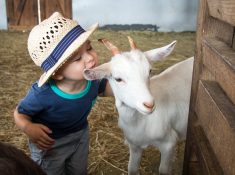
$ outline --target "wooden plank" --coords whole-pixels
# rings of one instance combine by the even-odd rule
[[[33,26],[37,24],[37,8],[36,3],[37,5],[37,0],[10,0],[5,2],[7,2],[7,7],[8,25],[8,29],[11,30],[15,30],[15,29],[19,30],[32,28]],[[36,15],[35,13],[36,11]]]
[[[190,106],[189,119],[191,118],[192,112],[190,111],[194,111],[197,94],[198,87],[198,83],[202,73],[203,66],[202,61],[203,54],[202,47],[203,49],[202,41],[205,36],[211,36],[220,38],[220,39],[229,44],[233,43],[232,42],[233,31],[233,27],[225,23],[221,22],[219,22],[213,18],[209,16],[207,2],[206,0],[200,0],[197,21],[197,25],[196,46],[196,53],[195,57],[193,74],[192,87],[191,93]],[[185,160],[186,162],[189,158],[187,152],[186,152],[185,156]],[[191,140],[190,136],[187,136],[187,140]],[[186,146],[187,148],[187,143]]]
[[[199,85],[197,102],[196,103],[196,112],[199,120],[207,137],[220,164],[223,170],[224,174],[235,174],[235,150],[234,152],[235,144],[235,106],[227,97],[223,91],[216,82],[206,81],[200,81]]]
[[[200,0],[198,11],[197,22],[196,42],[196,49],[194,63],[194,68],[193,73],[192,84],[190,108],[194,111],[194,105],[196,100],[198,83],[199,77],[201,73],[202,69],[202,43],[201,43],[203,36],[204,38],[205,31],[205,27],[207,18],[209,17],[207,4],[206,0]],[[190,114],[189,117],[190,119]]]
[[[228,46],[223,42],[215,38],[205,38],[205,40],[203,40],[204,49],[203,54],[203,63],[215,78],[215,79],[220,85],[235,105],[235,56],[235,52],[232,48]]]
[[[40,4],[41,4],[42,17],[41,15],[42,20],[48,18],[53,12],[57,11],[61,13],[64,17],[68,18],[72,18],[72,0],[41,0]]]
[[[21,10],[23,10],[19,13],[21,13],[18,23],[19,26],[27,26],[32,27],[38,24],[37,9],[37,0],[27,0]]]
[[[62,7],[64,16],[68,18],[72,18],[72,1],[70,0],[59,0],[60,6]]]
[[[201,175],[199,172],[198,174],[196,170],[200,171],[200,167],[199,163],[195,154],[195,136],[193,132],[193,128],[198,124],[198,120],[194,111],[191,111],[190,114],[191,114],[188,120],[188,124],[187,135],[186,143],[184,156],[183,173],[181,174],[186,175],[193,174],[197,175]]]
[[[15,12],[17,15],[16,15],[17,17],[16,22],[17,20],[16,24],[19,25],[21,19],[22,13],[23,13],[26,1],[27,0],[21,0],[23,1],[19,1]]]
[[[234,16],[235,9],[235,5],[234,0],[206,0],[208,1],[209,13],[212,16],[218,19],[226,22],[234,26],[235,26],[235,14]]]
[[[18,30],[26,29],[30,29],[34,26],[38,24],[38,13],[37,0],[8,0],[7,2],[6,0],[7,7],[8,25],[8,29],[20,29]],[[43,20],[50,16],[53,12],[57,11],[61,12],[64,16],[68,18],[72,18],[72,0],[40,0],[41,10],[41,20]]]
[[[203,175],[198,164],[193,162],[190,162],[189,165],[189,170],[190,170],[187,175],[190,175],[188,174],[193,175]]]
[[[202,72],[202,65],[203,67],[202,60],[203,54],[202,47],[203,49],[202,41],[205,36],[215,37],[218,38],[226,43],[230,46],[232,46],[233,40],[234,30],[233,26],[230,25],[224,22],[216,20],[216,19],[209,16],[209,11],[207,3],[207,0],[200,0],[198,15],[197,19],[197,23],[196,44],[196,48],[194,64],[193,78],[192,83],[192,87],[191,98],[190,107],[194,107],[195,105],[198,83],[199,80]]]
[[[194,134],[196,150],[195,151],[199,161],[201,172],[200,174],[209,175],[222,175],[223,173],[222,169],[209,143],[208,139],[207,139],[203,130],[201,126],[200,125],[193,128],[194,132],[193,132]]]
[[[194,111],[194,107],[196,102],[197,90],[199,78],[200,75],[202,70],[202,44],[201,42],[203,37],[205,33],[204,30],[206,22],[206,19],[209,17],[207,4],[206,0],[200,0],[199,3],[197,18],[197,22],[196,43],[196,49],[194,63],[191,94],[189,111],[188,126],[186,140],[185,150],[183,168],[183,175],[193,174],[192,173],[190,167],[190,161],[192,157],[194,141],[193,133],[192,129],[196,123],[197,119],[195,119]]]
[[[204,36],[210,37],[214,37],[219,39],[219,40],[223,41],[229,45],[230,46],[232,45],[233,39],[234,27],[231,25],[223,21],[220,21],[210,16],[208,16],[206,20],[206,22],[204,28]]]
[[[229,63],[233,64],[235,56],[230,54],[234,51],[231,50],[235,48],[234,25],[234,7],[235,3],[234,0],[200,0],[197,22],[196,49],[191,95],[187,136],[185,151],[183,174],[186,175],[196,173],[195,167],[201,170],[201,174],[214,174],[235,174],[235,154],[234,150],[235,146],[234,117],[235,119],[234,108],[234,93],[235,89],[234,84],[234,75],[233,66]],[[209,38],[213,38],[223,43],[224,45],[218,49],[212,44],[218,44],[215,42],[204,42],[205,37]],[[214,82],[207,87],[202,79],[218,81],[220,83],[218,84]],[[200,132],[195,128],[202,127],[206,139],[202,139]],[[198,161],[192,161],[195,152]],[[213,167],[221,166],[218,170],[213,170]],[[228,96],[227,97],[219,85],[224,89]],[[222,12],[222,15],[215,14]],[[232,102],[228,100],[231,98]],[[228,8],[227,4],[230,4]]]
[[[8,26],[11,22],[11,20],[13,16],[13,11],[12,13],[13,5],[13,0],[10,0],[6,1],[6,8],[7,16]]]
[[[203,70],[200,77],[203,81],[204,80],[215,81],[215,77],[208,69],[204,64],[203,66]]]
[[[192,116],[190,119],[188,131],[188,136],[192,139],[187,139],[186,142],[187,148],[186,146],[185,153],[189,155],[190,159],[187,160],[187,162],[184,162],[183,175],[195,174],[196,175],[219,175],[223,174],[222,169],[218,162],[216,157],[204,132],[198,121],[197,113],[193,112],[192,111]]]
[[[234,31],[233,35],[232,39],[233,37],[232,45],[232,49],[235,50],[235,33]]]
[[[7,2],[6,0],[7,10],[8,26],[13,25],[11,24],[16,25],[17,23],[17,19],[20,14],[17,14],[17,9],[16,11],[19,2],[18,1],[20,0],[8,0]]]

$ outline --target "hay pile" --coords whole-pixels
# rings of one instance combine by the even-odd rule
[[[13,111],[19,100],[24,97],[28,89],[33,82],[38,79],[41,72],[39,68],[35,66],[29,57],[27,50],[27,41],[28,33],[0,31],[0,36],[1,40],[0,47],[0,78],[1,82],[0,87],[0,141],[10,143],[25,151],[28,155],[27,140],[25,135],[15,127],[13,119]],[[127,174],[127,165],[129,156],[128,147],[124,144],[123,135],[117,124],[118,116],[114,104],[114,99],[107,97],[103,98],[99,98],[89,117],[90,129],[90,142],[89,165],[89,174],[114,175]],[[166,45],[174,40],[178,41],[175,50],[167,60],[154,64],[152,74],[157,74],[169,66],[194,54],[194,47],[195,33],[160,33],[145,31],[120,31],[116,32],[107,30],[102,30],[95,33],[91,39],[93,46],[98,52],[100,63],[107,62],[111,55],[105,48],[97,42],[97,38],[107,38],[124,51],[130,50],[126,36],[130,35],[134,39],[141,50],[146,50]],[[141,164],[141,173],[145,175],[152,174],[157,171],[159,163],[159,152],[155,149],[149,148],[144,151]],[[176,149],[176,155],[177,161],[174,160],[174,174],[181,174],[184,148],[184,143],[180,143]]]

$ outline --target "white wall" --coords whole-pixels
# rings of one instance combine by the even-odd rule
[[[100,26],[111,25],[117,24],[120,25],[142,24],[144,25],[148,24],[155,25],[159,27],[158,31],[165,31],[163,32],[172,31],[195,31],[196,27],[196,20],[197,12],[198,0],[73,0],[73,18],[79,21],[79,22],[85,29],[92,24],[99,21]],[[0,0],[0,29],[7,29],[7,24],[6,9],[5,0]]]
[[[0,0],[0,29],[7,29],[7,18],[6,15],[7,17],[6,12],[6,5],[5,0]]]
[[[101,27],[108,24],[122,24],[120,25],[129,24],[150,24],[155,25],[159,27],[158,31],[195,31],[196,27],[196,20],[197,14],[198,0],[73,0],[73,18],[79,21],[80,24],[85,28],[98,21]]]

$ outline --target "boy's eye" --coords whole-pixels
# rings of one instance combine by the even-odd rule
[[[87,50],[87,51],[91,51],[93,49],[91,45]]]
[[[81,56],[77,57],[73,60],[75,61],[77,61],[81,60]]]

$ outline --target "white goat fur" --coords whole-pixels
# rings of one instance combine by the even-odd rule
[[[162,59],[171,53],[176,42],[174,42],[164,47],[146,52],[142,52],[136,49],[129,52],[115,54],[110,62],[89,70],[84,70],[84,76],[88,79],[95,79],[106,78],[108,79],[114,94],[116,105],[119,115],[118,125],[123,131],[130,150],[130,155],[128,167],[128,174],[139,174],[138,170],[143,149],[150,145],[157,147],[161,153],[161,160],[159,170],[159,174],[170,174],[171,168],[171,161],[173,158],[174,147],[179,139],[185,139],[187,126],[189,102],[190,96],[193,65],[193,57],[172,66],[160,74],[156,75],[149,79],[150,61]],[[154,102],[155,104],[155,109],[151,104],[149,108],[144,105],[145,103],[150,104]]]

